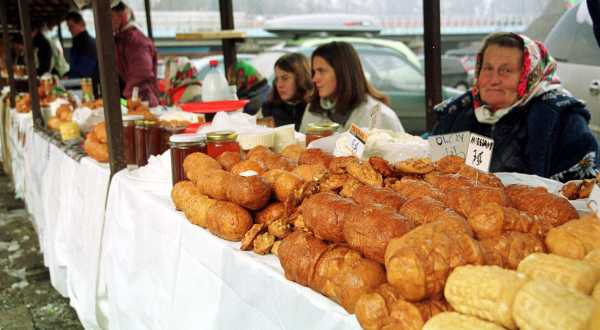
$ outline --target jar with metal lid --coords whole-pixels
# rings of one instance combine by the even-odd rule
[[[176,134],[180,134],[184,133],[187,126],[183,125],[177,126],[165,125],[161,124],[160,128],[161,132],[161,143],[160,152],[161,154],[167,150],[169,149],[170,139],[171,136]]]
[[[161,131],[157,121],[153,120],[147,120],[144,122],[146,129],[146,158],[149,159],[153,155],[159,155],[161,151]]]
[[[318,123],[311,123],[307,125],[306,132],[306,145],[310,144],[313,141],[325,137],[330,136],[338,130],[340,126],[338,123],[332,122],[320,122]]]
[[[216,158],[222,153],[227,151],[236,152],[240,152],[240,146],[237,140],[237,133],[233,131],[216,131],[214,132],[207,133],[207,152],[210,157]]]
[[[183,134],[175,134],[169,137],[171,154],[172,182],[174,186],[179,181],[187,180],[183,167],[183,163],[185,159],[189,154],[197,152],[206,153],[207,149],[206,142],[206,135],[193,133],[187,133]]]
[[[144,166],[147,164],[146,145],[146,128],[144,120],[136,120],[135,123],[134,135],[136,164],[139,166]]]
[[[81,80],[82,100],[83,102],[87,102],[94,101],[95,97],[94,96],[92,80],[91,78],[82,78]]]
[[[124,115],[122,118],[122,138],[126,163],[129,165],[133,165],[137,164],[136,162],[135,133],[135,122],[143,119],[143,115]]]

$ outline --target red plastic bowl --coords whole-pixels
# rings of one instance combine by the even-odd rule
[[[208,114],[220,112],[222,111],[229,112],[238,110],[244,107],[250,100],[243,99],[245,100],[225,101],[202,102],[184,103],[179,105],[183,110],[188,112]]]

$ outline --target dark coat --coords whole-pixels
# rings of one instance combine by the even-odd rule
[[[305,102],[299,102],[295,104],[292,104],[284,102],[265,102],[262,107],[262,113],[264,117],[273,117],[276,126],[281,126],[291,124],[295,124],[295,130],[299,131],[303,116],[307,103]]]
[[[67,75],[70,78],[91,78],[94,86],[95,93],[99,84],[99,71],[96,47],[96,42],[94,38],[90,36],[88,32],[84,30],[72,39],[72,46],[69,54],[70,70]]]
[[[493,138],[495,142],[490,168],[490,172],[517,172],[547,177],[563,181],[577,178],[593,176],[596,172],[595,167],[598,162],[598,145],[588,126],[590,115],[584,104],[572,97],[552,92],[534,98],[525,105],[514,109],[495,124],[483,124],[478,122],[472,107],[472,95],[468,92],[447,103],[439,106],[434,110],[439,120],[432,133],[436,135],[464,131],[469,131]],[[575,171],[567,171],[581,164],[583,159],[588,159],[590,163]]]
[[[253,115],[257,113],[261,108],[262,104],[266,101],[270,88],[266,79],[263,80],[253,85],[250,89],[244,90],[238,90],[237,95],[239,99],[248,99],[249,103],[246,104],[244,108],[244,112]]]

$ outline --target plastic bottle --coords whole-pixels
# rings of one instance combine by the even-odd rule
[[[229,86],[227,81],[222,73],[220,73],[217,67],[219,62],[216,60],[211,60],[209,63],[210,66],[209,71],[205,77],[202,83],[202,102],[214,101],[231,100],[231,94]]]

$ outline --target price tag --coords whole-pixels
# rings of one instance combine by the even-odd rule
[[[465,158],[465,163],[470,166],[485,172],[489,172],[490,163],[494,144],[494,140],[490,138],[480,135],[474,133],[470,133],[466,159]]]
[[[468,147],[470,132],[466,131],[442,135],[434,135],[429,137],[428,140],[430,147],[432,160],[436,161],[446,156],[458,156],[466,160],[467,147]]]
[[[349,141],[347,146],[349,147],[353,155],[361,159],[365,149],[365,145],[368,138],[368,134],[363,130],[355,124],[353,123],[349,131],[351,138]]]
[[[589,196],[589,200],[587,204],[588,208],[595,213],[598,218],[600,218],[600,188],[598,184],[594,184],[594,186]]]

